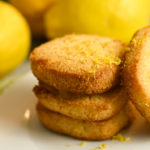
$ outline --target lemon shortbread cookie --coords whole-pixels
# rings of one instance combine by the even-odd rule
[[[150,26],[148,26],[136,32],[131,41],[129,45],[129,51],[126,53],[125,58],[124,69],[123,73],[124,83],[128,93],[129,93],[130,98],[142,115],[150,122]]]
[[[71,118],[66,116],[59,113],[54,112],[49,110],[44,107],[39,103],[38,103],[37,107],[37,111],[40,122],[41,121],[43,125],[51,130],[56,132],[61,133],[72,136],[76,138],[90,140],[102,140],[107,139],[112,137],[123,128],[127,126],[130,121],[130,117],[128,115],[128,111],[127,113],[126,107],[120,111],[117,115],[108,120],[102,121],[94,121],[96,122],[90,121],[85,121],[74,119]]]
[[[82,93],[87,94],[98,93],[102,93],[108,90],[116,85],[118,81],[119,77],[119,72],[121,60],[124,54],[125,44],[118,40],[113,39],[94,35],[67,35],[67,36],[60,38],[54,40],[46,43],[34,49],[30,56],[31,62],[31,67],[34,74],[37,78],[48,86],[52,86],[56,88],[56,89],[69,91],[75,93]]]
[[[51,91],[49,87],[49,91],[45,89],[40,85],[41,86],[37,86],[34,88],[34,92],[41,104],[48,109],[65,115],[72,118],[80,120],[85,120],[94,121],[105,120],[115,115],[124,107],[128,100],[128,98],[125,91],[122,87],[118,87],[102,94],[86,95],[78,95],[65,92],[61,91],[59,91],[51,87]]]

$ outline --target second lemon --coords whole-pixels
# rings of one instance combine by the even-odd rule
[[[47,33],[48,38],[53,38],[59,36],[61,36],[68,33],[83,33],[98,34],[100,35],[112,37],[128,42],[131,37],[136,30],[148,24],[149,18],[148,0],[102,0],[81,0],[61,0],[49,10],[45,16],[45,25]]]

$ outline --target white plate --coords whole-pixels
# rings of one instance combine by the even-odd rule
[[[86,146],[80,146],[79,144],[81,140],[74,139],[70,137],[53,133],[44,128],[41,125],[38,120],[35,111],[35,107],[36,99],[32,92],[32,88],[37,82],[30,71],[19,80],[15,83],[0,96],[0,150],[89,150],[95,148],[99,145],[103,144],[107,144],[107,150],[150,150],[150,126],[142,120],[137,122],[131,127],[122,132],[125,137],[131,137],[131,140],[127,142],[111,141],[113,140],[101,141],[95,142],[89,141]],[[31,115],[28,121],[24,118],[24,114],[27,109],[31,110]],[[65,147],[66,143],[70,145],[70,147]]]

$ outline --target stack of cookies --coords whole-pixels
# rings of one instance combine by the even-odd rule
[[[110,138],[126,126],[127,126],[131,119],[128,112],[131,114],[132,109],[128,101],[127,95],[124,89],[119,85],[121,62],[124,54],[125,44],[118,40],[94,35],[67,35],[67,36],[50,41],[34,49],[30,56],[32,72],[37,77],[39,84],[34,87],[34,92],[38,99],[37,110],[38,116],[43,125],[53,131],[73,136],[73,137],[90,140],[101,140]]]

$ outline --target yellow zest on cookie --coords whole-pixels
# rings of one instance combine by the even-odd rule
[[[65,90],[72,93],[80,93],[91,94],[102,93],[110,89],[115,86],[118,82],[119,70],[122,57],[123,58],[126,45],[120,41],[105,37],[101,37],[96,35],[86,35],[70,34],[72,35],[67,35],[63,37],[52,40],[34,49],[30,56],[31,62],[31,67],[33,72],[38,79],[48,85],[53,86],[57,89],[61,90]],[[90,74],[91,80],[87,83],[85,77],[89,76]]]
[[[136,45],[137,42],[134,38],[131,42],[132,45]]]
[[[87,68],[85,71],[90,74],[93,74],[94,72],[94,70],[90,69]]]
[[[90,56],[88,52],[82,52],[83,56],[88,58]]]
[[[133,39],[131,42],[132,45],[138,45],[138,46],[142,44],[144,41],[144,39]]]
[[[100,62],[98,58],[94,58],[96,59],[93,59],[93,61],[95,64],[99,64],[99,62]]]
[[[138,41],[137,41],[140,46],[144,41],[144,39],[138,39]]]
[[[87,77],[87,82],[89,82],[90,78],[90,76]]]
[[[121,59],[117,57],[113,57],[108,56],[100,58],[100,60],[107,64],[113,64],[120,65],[121,61]]]
[[[126,52],[130,51],[130,47],[126,47],[125,49],[125,53]]]
[[[121,63],[121,59],[118,57],[107,56],[103,57],[100,57],[93,59],[93,61],[95,64],[99,64],[103,62],[103,63],[111,65],[111,64],[120,65]]]

